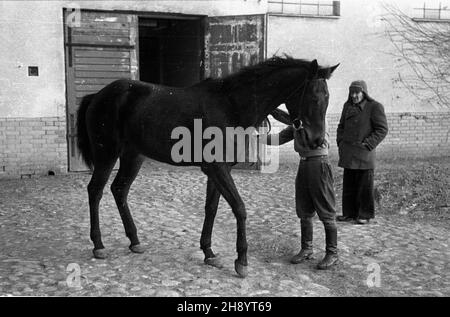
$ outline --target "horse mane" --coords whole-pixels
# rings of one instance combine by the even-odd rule
[[[208,78],[200,82],[201,85],[206,86],[211,90],[217,92],[228,93],[237,89],[242,89],[242,87],[247,87],[262,77],[264,77],[277,70],[291,68],[304,69],[309,72],[311,67],[311,61],[303,59],[296,59],[286,54],[282,56],[274,56],[255,65],[245,66],[238,71],[225,77],[216,79]],[[328,67],[325,67],[319,66],[319,78],[330,79],[333,70]]]
[[[311,62],[303,59],[295,59],[287,55],[283,56],[285,57],[274,56],[266,60],[255,65],[243,67],[237,72],[221,79],[221,90],[225,92],[229,92],[233,90],[253,83],[257,80],[268,75],[273,72],[281,69],[294,68],[304,69],[309,71]]]

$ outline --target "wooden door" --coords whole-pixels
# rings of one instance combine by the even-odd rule
[[[205,45],[206,49],[205,56],[205,77],[219,78],[230,74],[238,70],[243,66],[253,65],[260,62],[264,59],[264,41],[265,19],[264,15],[245,15],[243,16],[233,16],[211,17],[207,18],[205,37]]]
[[[208,17],[206,22],[205,41],[205,66],[204,64],[205,77],[220,78],[238,71],[241,67],[253,65],[263,61],[264,57],[264,49],[265,15],[244,15],[242,16],[232,16]],[[260,165],[260,157],[256,163],[249,162],[236,164],[235,168],[252,169],[259,169]]]
[[[122,78],[138,79],[137,35],[138,25],[137,16],[123,13],[92,11],[82,10],[79,24],[66,23],[70,11],[65,11],[65,47],[66,69],[67,105],[67,125],[69,165],[69,171],[84,171],[88,169],[82,161],[76,145],[77,140],[76,129],[76,112],[83,96],[97,92],[106,85],[117,79]]]

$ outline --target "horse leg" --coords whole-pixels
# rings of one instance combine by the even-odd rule
[[[117,205],[125,230],[126,235],[130,240],[131,243],[129,247],[132,252],[137,253],[143,253],[144,251],[140,244],[137,234],[137,230],[127,203],[127,199],[129,190],[141,167],[144,159],[137,152],[128,150],[129,151],[124,151],[120,158],[120,165],[119,170],[111,186],[111,190]]]
[[[208,167],[203,167],[202,169],[208,176],[212,178],[218,190],[230,205],[237,221],[237,241],[236,245],[238,257],[235,261],[235,269],[240,277],[247,277],[247,254],[246,225],[246,218],[247,216],[244,204],[239,194],[232,177],[231,177],[230,172],[231,168],[225,164],[218,164]]]
[[[93,253],[95,258],[101,259],[105,259],[107,256],[104,246],[101,239],[101,234],[99,220],[99,205],[103,194],[103,190],[107,182],[115,163],[115,160],[105,164],[94,164],[94,169],[93,174],[89,183],[87,187],[88,191],[89,200],[90,216],[90,237],[94,245]]]
[[[221,268],[222,266],[218,258],[214,253],[211,248],[211,237],[215,218],[220,198],[220,193],[215,185],[213,180],[208,176],[207,187],[207,194],[205,208],[205,216],[200,242],[200,246],[205,256],[204,262],[206,264]]]

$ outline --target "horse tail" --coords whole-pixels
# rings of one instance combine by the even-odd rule
[[[93,166],[93,158],[86,123],[86,113],[87,109],[91,102],[95,94],[91,94],[83,97],[79,108],[77,112],[77,144],[78,148],[81,153],[82,158],[86,165],[92,170]]]

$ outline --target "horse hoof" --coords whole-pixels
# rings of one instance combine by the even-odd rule
[[[135,245],[133,245],[128,248],[134,253],[141,254],[145,252],[145,251],[144,247],[139,244]]]
[[[219,257],[215,256],[217,257],[207,258],[205,258],[204,263],[211,266],[221,269],[223,268],[223,266],[221,262]]]
[[[95,258],[98,259],[105,259],[107,258],[107,254],[106,249],[94,249],[93,252]]]
[[[239,276],[239,277],[244,278],[246,277],[248,273],[248,267],[241,264],[236,260],[235,261],[235,270]]]

